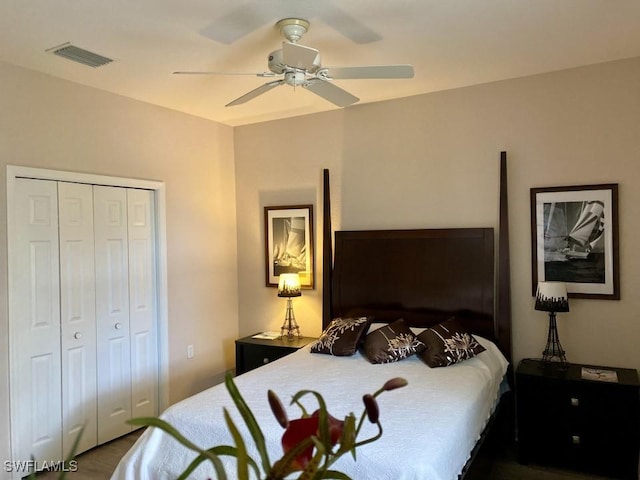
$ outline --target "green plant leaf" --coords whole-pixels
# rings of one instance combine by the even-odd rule
[[[139,426],[149,426],[161,429],[172,437],[184,446],[202,455],[211,461],[215,470],[219,480],[226,480],[227,478],[224,468],[219,458],[214,453],[202,449],[190,441],[169,423],[161,419],[154,417],[139,417],[127,421],[128,424]],[[179,478],[187,478],[182,476]]]
[[[248,458],[246,447],[242,436],[230,416],[227,409],[223,408],[224,417],[228,428],[233,438],[236,445],[237,471],[238,480],[248,480]]]
[[[65,480],[67,472],[67,468],[72,460],[75,458],[82,435],[84,431],[85,426],[82,426],[78,432],[77,436],[76,436],[69,452],[67,456],[64,461],[64,467],[59,477],[59,480]]]
[[[293,398],[290,404],[292,405],[295,403],[300,409],[302,413],[301,414],[301,418],[307,418],[310,416],[308,412],[306,410],[303,404],[301,403],[295,397]]]
[[[351,450],[355,460],[355,448],[354,448],[356,440],[355,432],[356,426],[355,415],[352,413],[346,417],[344,421],[342,434],[340,440],[340,448],[335,454],[339,456]]]
[[[63,463],[64,467],[61,472],[58,478],[59,480],[63,480],[66,478],[67,470],[71,461],[75,458],[80,440],[85,428],[83,425],[78,432],[77,436],[76,436],[69,452]],[[37,473],[34,469],[26,478],[30,480],[37,480]],[[31,454],[30,458],[34,465],[36,461],[35,457]]]
[[[208,450],[219,456],[228,456],[237,457],[237,450],[235,447],[222,445],[224,446],[220,446],[214,447]],[[258,464],[254,461],[251,457],[247,456],[247,462],[249,466],[253,469],[256,475],[256,478],[260,478],[261,474]]]
[[[237,457],[237,448],[229,445],[221,445],[208,449],[207,452],[220,456],[226,456]],[[200,454],[196,457],[177,480],[187,479],[200,464],[208,459],[208,456]],[[254,470],[256,478],[260,478],[261,473],[259,468],[255,461],[248,456],[248,463]]]
[[[286,453],[283,457],[276,461],[271,470],[267,476],[267,480],[280,480],[293,471],[291,465],[294,459],[313,443],[311,438],[304,439]]]
[[[362,446],[366,444],[371,443],[377,440],[382,436],[383,432],[382,426],[380,422],[378,420],[377,425],[379,430],[377,434],[375,436],[371,437],[370,438],[363,441],[358,442],[354,445],[354,449],[358,447]]]
[[[253,414],[243,398],[233,380],[231,373],[227,373],[225,377],[225,384],[227,389],[246,425],[255,443],[257,449],[260,455],[263,469],[266,474],[270,473],[271,467],[270,462],[263,433]]]
[[[320,474],[320,478],[322,478],[322,473],[323,472],[319,471],[319,466],[326,453],[322,444],[319,440],[314,437],[311,437],[314,442],[316,449],[316,453],[309,462],[302,473],[298,478],[298,480],[312,480],[319,477],[316,476]]]
[[[189,464],[183,473],[179,476],[177,480],[183,480],[187,479],[200,464],[208,459],[207,455],[200,454]]]

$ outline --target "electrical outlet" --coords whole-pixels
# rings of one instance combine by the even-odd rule
[[[194,354],[194,346],[191,344],[190,343],[187,347],[187,358],[189,359],[193,358]]]

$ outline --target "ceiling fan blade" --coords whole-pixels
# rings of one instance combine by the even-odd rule
[[[176,71],[172,74],[181,75],[248,75],[260,77],[274,77],[276,74],[272,72],[262,72],[258,73],[250,72],[226,72],[204,71]]]
[[[340,107],[345,107],[350,105],[359,101],[359,98],[349,93],[326,80],[323,80],[319,78],[311,78],[303,87],[309,90],[336,105]]]
[[[198,33],[217,42],[229,45],[244,37],[248,34],[257,30],[272,21],[272,16],[271,7],[264,2],[254,2],[234,8],[227,13],[224,13],[210,23]]]
[[[322,5],[317,8],[316,14],[321,17],[323,21],[344,36],[357,44],[363,44],[375,42],[384,39],[381,35],[368,27],[359,20],[337,5],[341,2],[338,0],[333,2],[329,1],[322,2]]]
[[[267,83],[253,90],[225,105],[225,107],[233,106],[245,103],[250,100],[260,95],[261,95],[274,88],[285,83],[283,79]]]
[[[288,42],[283,42],[282,54],[283,58],[283,63],[293,68],[311,71],[315,71],[320,64],[315,62],[319,55],[319,51],[313,48]]]
[[[382,79],[405,78],[412,78],[414,75],[414,70],[412,65],[406,64],[402,65],[362,66],[348,67],[331,67],[323,68],[320,73],[328,78],[335,79]]]

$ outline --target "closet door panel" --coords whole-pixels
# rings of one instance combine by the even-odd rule
[[[132,417],[157,415],[158,365],[155,284],[155,260],[153,192],[147,190],[127,189],[128,203],[129,278],[131,346],[132,390]]]
[[[102,443],[132,431],[126,422],[131,416],[131,375],[129,301],[128,233],[127,232],[127,197],[125,188],[94,186],[94,217],[96,272],[97,359],[98,399],[98,444]]]
[[[29,460],[32,454],[37,459],[59,458],[61,454],[61,393],[59,279],[57,186],[55,182],[45,182],[28,179],[17,179],[15,184],[13,221],[10,227],[10,286],[21,295],[11,295],[9,307],[11,318],[11,380],[12,418],[20,427],[12,430],[12,440],[17,459]]]
[[[84,426],[77,454],[97,445],[97,413],[95,271],[93,208],[93,190],[91,185],[60,182],[58,186],[61,294],[62,395],[63,409],[63,450],[65,457]]]

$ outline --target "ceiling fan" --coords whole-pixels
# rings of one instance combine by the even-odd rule
[[[310,23],[304,19],[296,18],[286,18],[275,23],[286,40],[282,44],[282,48],[271,52],[268,57],[268,72],[253,73],[197,72],[178,71],[173,74],[236,75],[254,75],[260,77],[282,77],[278,79],[268,82],[225,105],[227,107],[242,104],[279,86],[285,84],[296,87],[300,86],[340,107],[345,107],[359,101],[360,99],[332,83],[333,79],[379,79],[412,78],[414,74],[413,67],[406,64],[398,65],[336,67],[322,67],[320,59],[319,50],[297,43],[309,29]]]

